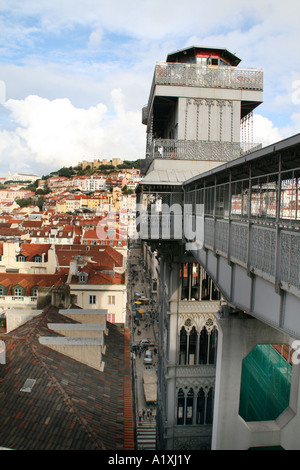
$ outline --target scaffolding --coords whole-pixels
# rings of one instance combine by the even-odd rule
[[[289,406],[289,401],[292,371],[292,366],[272,345],[266,344],[261,345],[257,345],[246,357],[243,361],[241,383],[240,404],[239,415],[246,421],[265,421],[274,420]]]

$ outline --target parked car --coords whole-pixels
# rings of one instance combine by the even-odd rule
[[[150,345],[151,341],[147,339],[142,339],[141,341],[140,339],[139,345],[142,346],[146,346]]]
[[[152,356],[152,352],[151,350],[147,350],[145,353],[144,360],[144,364],[152,364],[153,360]]]

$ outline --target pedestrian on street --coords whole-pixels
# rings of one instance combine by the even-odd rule
[[[141,423],[142,415],[141,411],[139,411],[139,423]]]

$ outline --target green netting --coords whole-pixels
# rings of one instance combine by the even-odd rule
[[[289,402],[292,367],[275,349],[272,345],[265,344],[256,346],[243,361],[241,382],[240,403],[239,415],[246,421],[263,421],[276,419],[284,410],[288,406]]]

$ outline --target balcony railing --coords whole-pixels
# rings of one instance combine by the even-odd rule
[[[151,160],[155,158],[164,159],[195,160],[225,161],[230,161],[239,157],[244,154],[261,147],[261,144],[252,144],[248,143],[246,147],[239,143],[227,142],[195,141],[188,140],[166,139],[158,139],[152,141],[148,148],[146,157]]]
[[[194,64],[172,63],[165,63],[163,62],[156,65],[154,76],[154,85],[168,85],[191,86],[217,88],[241,89],[263,91],[263,72],[261,69],[232,67],[213,67]]]
[[[0,306],[3,305],[7,306],[8,305],[12,304],[14,305],[18,304],[25,305],[32,305],[37,303],[37,296],[21,296],[13,295],[15,296],[7,295],[1,295],[0,298]]]

